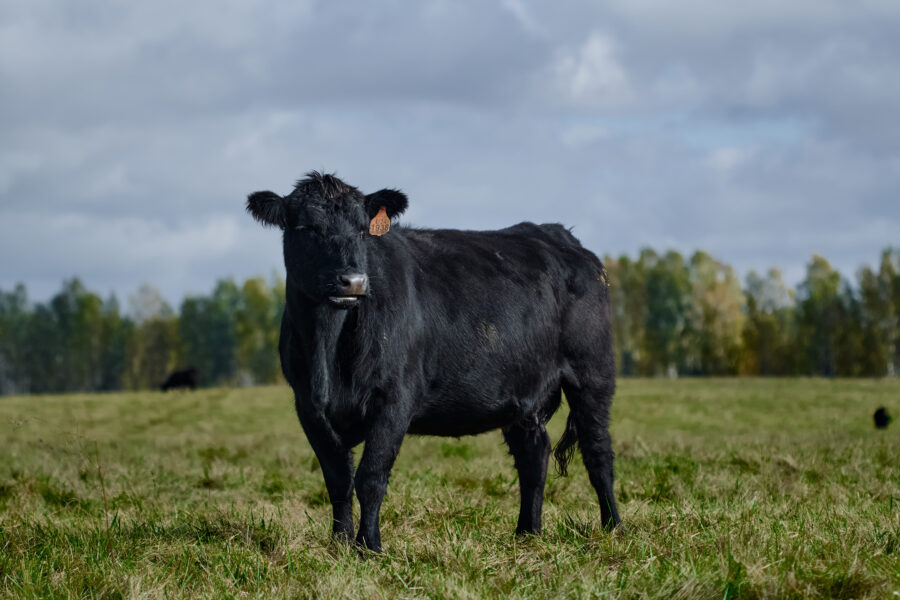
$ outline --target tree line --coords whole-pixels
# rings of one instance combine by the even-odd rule
[[[900,367],[900,250],[883,250],[877,271],[866,264],[857,271],[855,285],[835,270],[825,258],[815,255],[807,265],[805,279],[793,290],[775,268],[763,275],[751,270],[742,289],[733,269],[700,250],[687,259],[672,250],[662,255],[645,248],[636,259],[606,257],[612,302],[615,345],[619,371],[627,375],[734,375],[885,376],[897,374]]]
[[[19,285],[10,292],[0,290],[0,394],[77,392],[156,388],[161,385],[170,370],[191,365],[198,370],[200,385],[240,385],[277,382],[281,378],[277,344],[284,299],[284,283],[280,278],[269,282],[262,278],[251,278],[239,286],[231,278],[219,281],[210,295],[185,297],[177,313],[167,304],[157,290],[145,284],[128,300],[129,308],[123,311],[115,295],[105,299],[86,289],[78,279],[66,281],[59,292],[46,303],[29,303],[25,286]]]
[[[779,270],[748,274],[742,287],[732,268],[700,250],[688,258],[673,250],[662,254],[644,248],[635,259],[626,255],[604,258],[610,287],[617,366],[622,375],[664,376],[687,375],[767,375],[886,376],[900,373],[900,249],[884,250],[877,270],[864,265],[851,283],[819,255],[808,262],[805,279],[795,289],[785,284]],[[144,285],[129,300],[125,311],[115,296],[104,299],[85,288],[77,278],[64,282],[61,290],[46,303],[30,302],[24,284],[0,293],[0,394],[145,389],[159,386],[171,370],[190,366],[198,369],[201,385],[246,385],[281,381],[277,344],[284,301],[284,280],[252,278],[239,285],[231,279],[220,280],[209,295],[188,296],[175,311],[154,288]]]

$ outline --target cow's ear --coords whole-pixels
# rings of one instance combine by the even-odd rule
[[[378,213],[381,207],[385,207],[386,212],[388,217],[392,219],[405,211],[408,205],[408,200],[406,195],[399,190],[391,189],[383,189],[366,196],[365,201],[365,205],[367,213],[370,219],[374,218]]]
[[[247,211],[258,221],[264,224],[278,227],[285,229],[287,225],[287,211],[284,199],[280,196],[270,191],[262,191],[249,194],[247,202]]]

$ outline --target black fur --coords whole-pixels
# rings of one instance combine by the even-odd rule
[[[268,192],[255,192],[248,197],[247,205],[247,209],[254,218],[261,223],[278,227],[283,228],[287,225],[284,200],[276,194]]]
[[[166,380],[159,388],[164,392],[171,389],[188,388],[192,390],[196,389],[198,382],[198,371],[194,368],[173,371],[169,374]]]
[[[887,428],[891,421],[892,421],[892,417],[888,413],[885,407],[879,407],[875,412],[873,416],[875,427],[881,429]]]
[[[408,200],[405,194],[396,189],[384,189],[377,192],[367,195],[365,200],[367,213],[370,218],[374,217],[382,206],[385,207],[387,215],[392,219],[405,211],[408,206]]]
[[[554,455],[557,465],[559,474],[563,476],[568,476],[568,464],[574,456],[577,442],[577,427],[574,417],[574,413],[570,413],[566,423],[566,427],[562,436],[554,448]]]
[[[333,508],[334,536],[348,538],[353,535],[352,502],[354,488],[362,509],[357,543],[380,551],[379,513],[393,463],[406,433],[461,437],[501,428],[519,474],[521,502],[517,533],[540,532],[542,499],[551,445],[544,426],[557,409],[564,390],[573,415],[556,452],[562,471],[577,442],[600,502],[602,522],[609,528],[620,523],[613,496],[613,455],[607,425],[615,383],[611,325],[605,272],[600,261],[561,226],[524,223],[498,231],[433,230],[396,227],[380,238],[367,234],[372,207],[386,206],[394,218],[406,208],[406,196],[389,189],[367,196],[333,176],[310,173],[283,201],[283,242],[286,271],[286,302],[279,346],[283,371],[295,394],[295,406],[303,428],[319,460]],[[366,297],[341,299],[342,275],[367,274],[369,285]],[[366,448],[354,477],[352,448],[364,441]],[[249,209],[261,220],[251,201]]]

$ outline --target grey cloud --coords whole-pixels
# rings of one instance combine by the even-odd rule
[[[278,235],[255,226],[241,211],[247,192],[267,188],[283,192],[308,169],[332,170],[365,190],[399,186],[411,195],[408,222],[429,226],[496,228],[522,219],[566,222],[597,253],[636,252],[641,245],[707,250],[742,270],[778,265],[796,280],[812,252],[824,253],[850,277],[861,261],[876,261],[878,249],[895,241],[900,219],[897,105],[900,101],[897,3],[761,2],[731,6],[702,2],[551,3],[508,0],[495,4],[433,0],[421,3],[228,2],[66,3],[55,0],[12,1],[4,4],[0,23],[0,220],[0,288],[25,280],[39,296],[49,294],[64,277],[78,274],[101,290],[116,289],[122,299],[147,280],[175,301],[185,292],[204,292],[218,276],[244,277],[280,269]]]

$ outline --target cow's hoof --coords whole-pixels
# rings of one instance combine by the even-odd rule
[[[352,532],[340,530],[333,531],[331,536],[333,541],[337,543],[346,545],[352,543],[353,537]]]
[[[380,554],[382,551],[380,540],[375,542],[371,542],[366,538],[361,536],[357,536],[355,543],[358,552],[362,558],[366,558],[370,556],[374,556]]]
[[[371,558],[375,558],[381,555],[382,551],[380,547],[376,549],[372,548],[365,547],[359,544],[356,544],[357,553],[360,558],[364,560]]]
[[[516,537],[526,539],[537,537],[540,537],[541,533],[541,529],[521,529],[517,528],[515,533]]]

